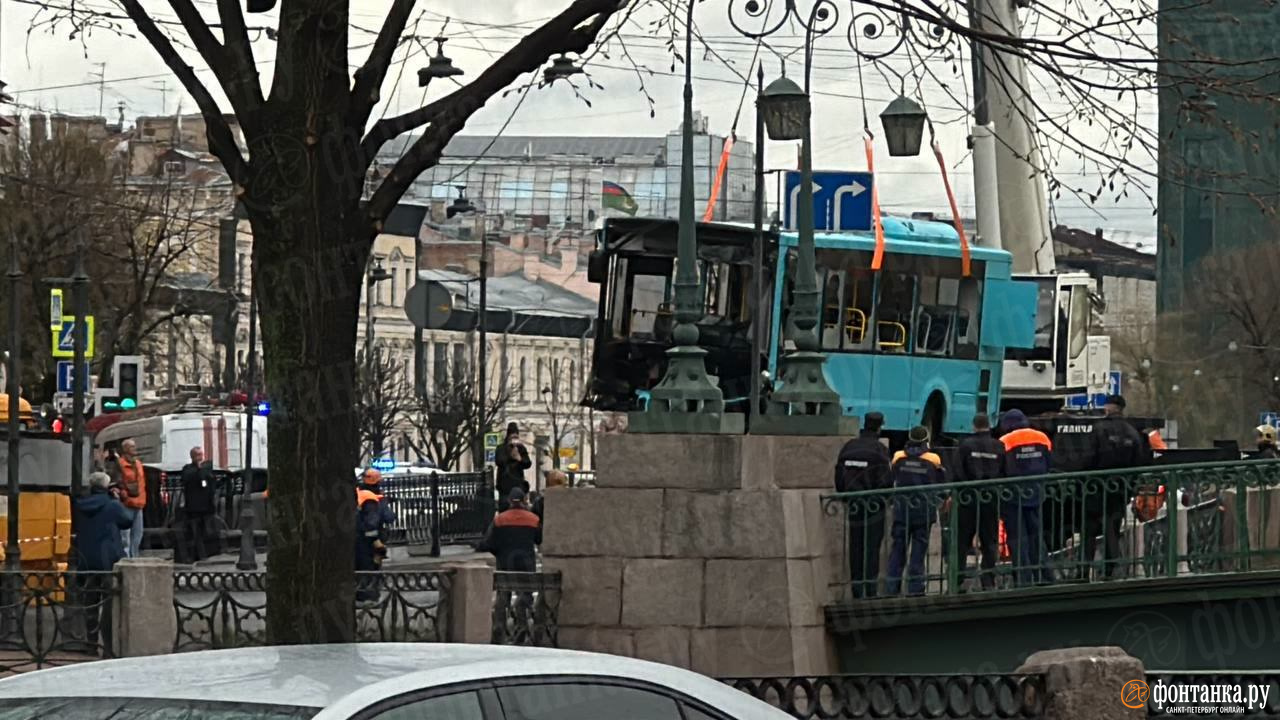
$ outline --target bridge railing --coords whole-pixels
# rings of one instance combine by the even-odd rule
[[[1108,582],[1147,578],[1169,578],[1200,573],[1245,572],[1280,569],[1280,461],[1240,461],[1137,468],[1123,471],[1095,471],[832,494],[821,498],[827,513],[843,517],[843,600],[900,595],[930,595],[1005,590],[1067,582]]]

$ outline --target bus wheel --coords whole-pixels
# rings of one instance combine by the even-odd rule
[[[941,437],[945,415],[945,403],[940,394],[934,393],[928,400],[922,415],[921,424],[929,430],[932,442],[936,442]]]

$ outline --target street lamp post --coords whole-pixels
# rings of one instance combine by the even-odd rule
[[[374,295],[377,284],[393,277],[383,266],[380,260],[375,262],[374,266],[368,275],[366,286],[366,315],[365,344],[366,362],[370,361],[370,355],[372,351],[374,340]]]
[[[705,363],[706,351],[698,346],[699,331],[696,323],[702,315],[702,302],[699,296],[695,203],[694,192],[692,54],[693,19],[695,0],[687,0],[685,38],[681,172],[679,222],[676,265],[674,346],[666,352],[668,363],[664,378],[651,390],[649,407],[644,411],[630,413],[628,431],[637,433],[740,434],[745,429],[744,416],[738,413],[726,413],[722,391],[707,374]]]
[[[240,529],[240,553],[236,566],[238,570],[247,571],[257,570],[255,531],[256,522],[251,500],[253,472],[252,453],[254,443],[253,428],[253,420],[257,411],[256,392],[256,347],[257,297],[251,285],[249,301],[248,358],[247,363],[246,392],[248,397],[245,421],[245,438],[242,455],[244,461],[243,478],[238,525]]]
[[[758,422],[760,434],[791,435],[850,434],[853,425],[843,417],[839,395],[828,385],[824,370],[826,358],[821,352],[817,329],[820,312],[820,293],[817,281],[814,238],[810,83],[814,39],[834,28],[839,12],[832,0],[817,0],[806,18],[800,14],[793,0],[787,0],[781,22],[760,32],[743,31],[735,18],[733,3],[729,7],[731,23],[748,37],[760,39],[778,31],[789,17],[798,21],[804,29],[804,51],[803,88],[784,75],[764,88],[757,99],[757,109],[772,140],[799,140],[801,145],[799,193],[795,210],[798,230],[796,281],[791,312],[792,322],[788,328],[795,350],[786,354],[779,363],[779,386],[772,394],[765,414]],[[748,16],[756,17],[768,10],[756,0],[750,0],[743,6]]]

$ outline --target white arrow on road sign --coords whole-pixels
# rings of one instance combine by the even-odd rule
[[[834,194],[831,209],[832,214],[839,215],[835,212],[835,208],[840,208],[843,196],[857,197],[868,189],[856,180],[851,183],[838,187]],[[845,229],[843,226],[843,219],[837,216],[829,219],[828,226],[838,230]]]
[[[801,187],[798,185],[792,189],[790,197],[790,207],[794,208],[798,207],[798,199]],[[822,188],[816,181],[812,183],[812,191],[815,196],[821,192]],[[795,229],[798,223],[794,211],[791,220],[791,229]]]

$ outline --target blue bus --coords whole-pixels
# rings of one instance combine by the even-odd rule
[[[889,430],[903,430],[922,423],[938,434],[966,432],[975,413],[998,413],[1002,366],[1006,348],[1034,345],[1037,286],[1010,280],[1011,255],[1001,250],[972,247],[970,277],[963,277],[958,235],[952,225],[885,217],[886,255],[880,272],[870,270],[875,240],[869,232],[818,233],[815,243],[821,305],[818,329],[821,348],[827,355],[826,378],[840,396],[844,414],[855,417],[873,409],[884,413]],[[589,278],[601,286],[588,404],[600,410],[637,410],[665,370],[665,350],[671,346],[676,221],[661,219],[626,218],[607,220],[589,261]],[[738,225],[707,223],[698,225],[698,268],[704,305],[699,344],[708,350],[707,371],[719,382],[730,410],[746,411],[752,349],[760,348],[762,366],[776,379],[779,357],[787,351],[798,238],[794,233],[766,233],[763,255],[762,342],[754,342],[750,297],[753,286],[754,230]]]

